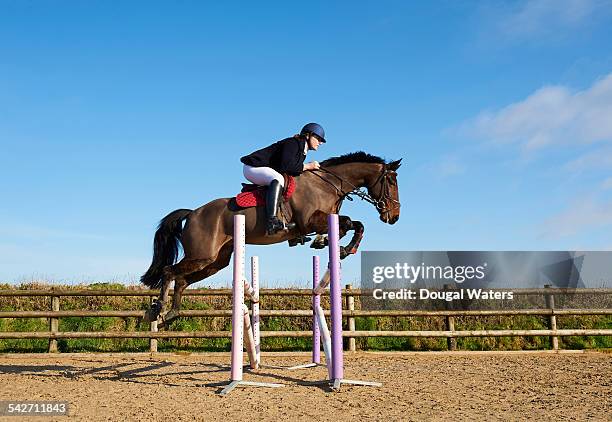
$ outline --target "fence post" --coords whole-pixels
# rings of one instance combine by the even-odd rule
[[[156,353],[158,350],[158,342],[157,338],[149,338],[150,353]],[[158,320],[154,320],[150,322],[150,331],[153,332],[158,332],[157,321]],[[156,297],[152,295],[151,300],[151,305],[156,298]]]
[[[445,329],[448,331],[455,331],[455,321],[454,316],[445,316]],[[451,351],[455,351],[457,346],[455,337],[447,337],[447,348]],[[449,290],[453,288],[449,283],[444,285],[444,290]],[[446,301],[445,303],[445,307],[447,310],[451,307],[450,302]]]
[[[347,310],[351,311],[355,311],[355,301],[354,297],[351,293],[352,285],[347,283],[346,288],[348,295],[346,296],[347,300]],[[354,337],[348,337],[348,351],[352,352],[356,351],[356,342]],[[356,327],[355,324],[355,320],[354,316],[348,316],[348,330],[354,332]]]
[[[554,310],[555,306],[554,295],[545,292],[545,304],[548,309]],[[549,326],[551,330],[557,330],[556,317],[553,313],[549,318]],[[550,339],[552,346],[552,350],[559,350],[558,337],[556,336],[551,336]],[[551,285],[545,285],[544,288],[546,289],[551,288]]]
[[[59,328],[59,322],[58,318],[52,317],[49,318],[50,328],[50,332],[57,333]],[[51,296],[51,311],[60,311],[60,303],[59,296]],[[49,339],[48,350],[49,353],[57,353],[58,349],[57,340],[55,339]]]

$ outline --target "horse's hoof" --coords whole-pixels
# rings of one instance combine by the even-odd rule
[[[314,249],[324,249],[327,245],[327,238],[321,235],[317,235],[315,239],[311,244],[310,247]]]
[[[165,319],[161,316],[159,316],[157,320],[157,328],[158,330],[162,330],[166,328],[166,323]]]
[[[299,236],[291,240],[290,238],[288,241],[289,247],[293,247],[299,245],[303,245],[307,242],[311,241],[312,239],[311,237],[305,236]]]
[[[170,323],[179,316],[177,311],[173,309],[160,316],[162,320],[162,325],[166,327],[169,327]],[[158,323],[158,328],[159,326],[159,321]]]

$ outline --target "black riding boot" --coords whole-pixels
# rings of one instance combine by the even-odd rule
[[[292,223],[286,226],[276,215],[282,195],[282,186],[277,180],[273,180],[267,188],[266,197],[267,234],[272,235],[279,231],[291,228],[296,226]]]

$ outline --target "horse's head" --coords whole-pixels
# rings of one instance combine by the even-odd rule
[[[400,213],[400,206],[397,179],[397,171],[401,163],[401,159],[387,163],[383,158],[366,153],[359,151],[321,161],[321,172],[331,174],[332,178],[319,176],[332,187],[339,199],[338,206],[345,197],[350,199],[352,194],[373,204],[379,212],[380,219],[386,223],[393,224],[398,221]],[[363,191],[364,187],[368,192]]]
[[[382,165],[382,170],[377,178],[372,183],[367,186],[368,193],[374,201],[374,204],[379,213],[381,221],[389,224],[393,224],[398,221],[400,214],[400,207],[398,186],[397,179],[397,171],[401,164],[401,159]]]

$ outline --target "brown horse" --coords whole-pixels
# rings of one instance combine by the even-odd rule
[[[402,159],[388,163],[378,157],[362,152],[356,152],[323,161],[319,170],[305,172],[297,178],[295,190],[290,200],[280,208],[283,219],[297,223],[294,229],[269,236],[265,233],[266,221],[264,207],[238,208],[232,198],[215,199],[195,210],[181,209],[174,211],[162,219],[155,234],[153,259],[150,268],[141,278],[141,282],[151,288],[161,288],[159,299],[154,302],[145,318],[150,321],[157,319],[161,326],[165,326],[179,315],[182,293],[187,286],[209,277],[228,265],[233,251],[233,217],[236,213],[245,215],[247,244],[271,244],[287,241],[294,244],[304,242],[306,234],[318,234],[311,247],[322,248],[327,244],[323,236],[327,231],[327,214],[338,213],[344,199],[354,195],[371,203],[376,207],[383,222],[393,224],[399,219],[400,207],[396,172]],[[354,235],[349,244],[341,249],[342,258],[355,253],[363,236],[364,229],[363,224],[346,216],[340,216],[340,237],[344,236],[348,230],[354,230]],[[167,313],[160,315],[168,299],[170,287],[174,279],[173,308]],[[184,257],[176,264],[179,241],[184,251]]]

